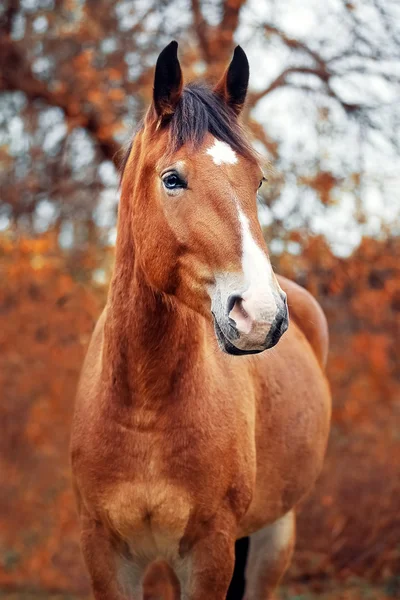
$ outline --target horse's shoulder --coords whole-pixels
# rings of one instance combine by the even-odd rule
[[[106,317],[106,307],[97,321],[93,331],[81,372],[77,393],[76,404],[77,409],[82,405],[87,405],[87,401],[94,395],[99,381],[100,381],[102,361],[104,329],[104,325]]]
[[[282,276],[277,276],[280,286],[287,293],[289,312],[290,316],[303,333],[312,347],[317,358],[322,367],[326,366],[329,342],[328,324],[324,313],[321,307],[317,301],[307,290],[296,283]]]

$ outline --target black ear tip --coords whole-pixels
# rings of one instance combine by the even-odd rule
[[[174,40],[173,40],[163,49],[160,55],[164,55],[162,56],[168,55],[172,57],[177,57],[178,46],[178,42]]]
[[[165,62],[169,64],[174,63],[178,60],[177,57],[178,44],[176,41],[172,41],[161,51],[158,57],[157,61],[157,65],[160,65]]]
[[[248,64],[248,61],[247,56],[243,49],[240,45],[239,45],[235,47],[234,52],[233,58],[237,60],[240,60]]]
[[[177,52],[178,46],[178,42],[175,40],[174,40],[169,43],[167,47]]]

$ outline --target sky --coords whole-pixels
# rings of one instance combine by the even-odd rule
[[[366,216],[365,223],[357,223],[357,198],[348,181],[334,191],[334,204],[327,208],[321,206],[316,193],[311,190],[299,190],[297,183],[289,173],[279,201],[274,205],[272,214],[263,214],[260,218],[270,221],[276,216],[281,218],[289,214],[294,205],[298,206],[312,233],[325,235],[337,255],[347,256],[358,246],[363,235],[379,236],[384,225],[389,225],[395,233],[400,234],[400,159],[398,151],[400,147],[400,106],[399,87],[388,82],[377,74],[381,70],[400,77],[400,59],[384,66],[384,62],[368,74],[351,73],[335,79],[333,84],[346,102],[366,101],[378,107],[374,114],[384,131],[397,123],[397,131],[393,131],[399,148],[390,147],[382,132],[368,131],[366,140],[362,142],[359,124],[348,118],[337,103],[325,99],[317,106],[314,98],[307,94],[300,96],[297,90],[285,89],[279,90],[261,100],[253,111],[253,115],[275,139],[281,140],[280,151],[286,158],[287,162],[301,160],[343,177],[359,169],[363,171],[361,202]],[[266,50],[263,32],[254,36],[255,24],[270,19],[289,36],[305,42],[326,58],[347,50],[352,41],[351,25],[344,19],[341,0],[307,0],[301,4],[293,0],[282,0],[278,3],[267,3],[249,0],[241,16],[241,25],[237,33],[237,42],[245,46],[251,67],[251,86],[256,92],[265,89],[284,68],[293,64],[293,55],[281,44],[272,42]],[[367,3],[355,2],[357,18],[367,26],[377,43],[385,43],[385,34]],[[316,112],[321,104],[329,107],[329,123],[326,131],[316,128]],[[393,10],[393,24],[400,26],[400,4]],[[289,226],[296,226],[300,221],[297,217]],[[318,81],[309,82],[318,89]],[[267,4],[270,14],[266,14]]]

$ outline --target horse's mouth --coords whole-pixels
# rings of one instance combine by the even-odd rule
[[[214,328],[217,339],[219,346],[225,353],[236,356],[245,355],[257,354],[264,351],[265,348],[259,349],[249,350],[245,350],[238,348],[226,337],[221,328],[214,314],[213,313]]]

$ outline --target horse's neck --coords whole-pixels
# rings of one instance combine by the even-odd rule
[[[204,349],[202,345],[205,339],[205,328],[204,319],[172,299],[156,292],[147,284],[144,276],[137,264],[125,267],[118,264],[118,254],[116,267],[110,290],[104,334],[104,347],[103,364],[107,371],[108,384],[117,388],[119,397],[130,403],[148,402],[150,396],[155,402],[175,393],[182,372],[188,374],[198,361],[199,355]]]

